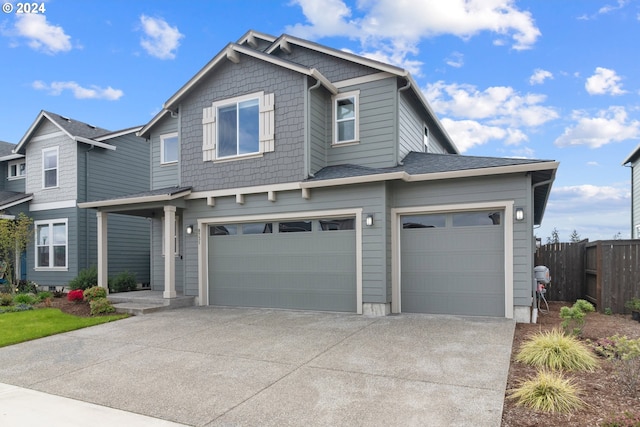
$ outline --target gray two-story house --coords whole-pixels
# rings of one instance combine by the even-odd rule
[[[533,226],[541,223],[558,162],[540,160],[461,156],[410,74],[403,69],[287,35],[276,37],[251,31],[235,43],[230,43],[165,102],[163,110],[137,133],[151,143],[151,187],[147,191],[79,205],[97,210],[100,240],[99,273],[103,287],[110,261],[110,237],[101,226],[113,212],[152,219],[151,287],[170,299],[179,294],[195,296],[199,305],[243,306],[338,311],[380,315],[403,312],[440,313],[506,317],[529,322],[533,288]]]
[[[0,195],[0,211],[14,216],[22,212],[34,219],[34,240],[27,248],[26,265],[22,265],[27,278],[43,287],[64,286],[83,269],[97,265],[97,218],[95,213],[77,207],[78,203],[125,194],[149,188],[149,143],[136,135],[139,127],[113,132],[48,111],[41,111],[23,137],[11,152],[0,158],[4,178]],[[113,276],[127,270],[135,274],[140,283],[150,282],[150,221],[139,217],[114,215],[109,230],[112,241],[111,249],[108,255],[112,261],[108,276]]]
[[[632,239],[640,239],[640,144],[626,157],[622,164],[624,166],[629,166],[631,170],[631,212],[630,235]]]

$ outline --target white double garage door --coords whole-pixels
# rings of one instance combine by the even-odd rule
[[[356,227],[367,227],[353,216],[336,216],[273,221],[217,223],[208,227],[208,263],[209,303],[214,305],[358,312],[358,269],[357,242],[361,240]],[[504,272],[504,212],[493,210],[399,215],[399,274],[401,312],[504,316],[505,299]]]

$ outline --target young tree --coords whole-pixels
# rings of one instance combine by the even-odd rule
[[[15,219],[0,219],[0,262],[6,267],[4,275],[5,280],[11,285],[11,289],[15,290],[15,280],[17,275],[14,274],[17,264],[16,259],[26,248],[33,234],[33,220],[21,212]]]
[[[575,229],[574,229],[570,236],[570,242],[575,243],[582,241],[580,236]]]
[[[547,239],[546,243],[549,244],[553,244],[560,243],[559,234],[558,230],[554,226],[554,229],[553,229],[550,237],[547,237]]]

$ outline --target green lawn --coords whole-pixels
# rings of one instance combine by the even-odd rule
[[[89,317],[79,317],[64,313],[58,309],[54,308],[44,308],[40,309],[18,312],[13,312],[0,314],[0,347],[16,344],[21,342],[40,338],[56,334],[96,325],[128,317],[126,314],[121,314],[105,316]]]

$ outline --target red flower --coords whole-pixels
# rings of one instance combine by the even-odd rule
[[[67,295],[68,302],[69,301],[83,301],[84,297],[83,294],[83,290],[79,289],[75,289],[77,290],[71,290]]]

